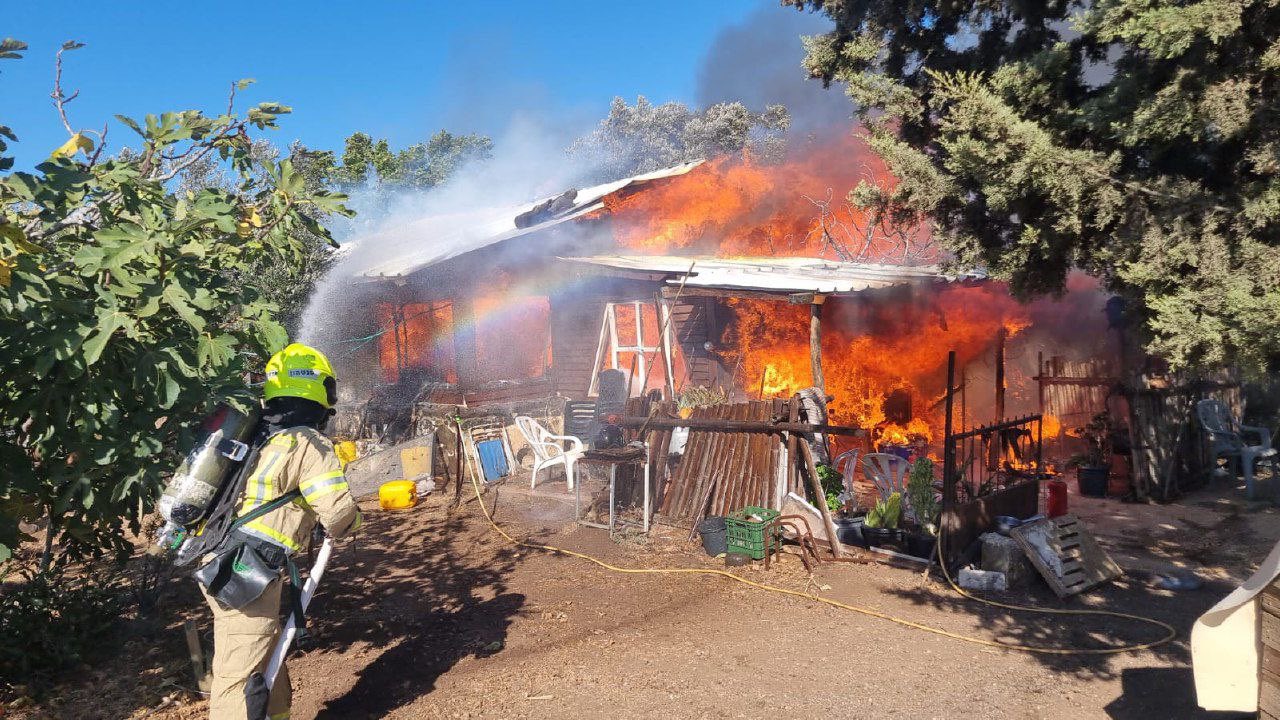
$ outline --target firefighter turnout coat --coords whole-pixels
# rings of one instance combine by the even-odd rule
[[[317,519],[331,536],[339,539],[360,527],[361,515],[350,493],[339,461],[330,441],[316,430],[305,426],[282,431],[272,436],[261,449],[256,463],[249,475],[238,517],[296,488],[302,495],[293,502],[247,523],[240,528],[241,532],[283,547],[291,553],[302,550]]]
[[[310,427],[295,427],[275,434],[264,444],[249,475],[242,504],[238,511],[238,517],[296,488],[302,494],[292,502],[243,525],[238,531],[285,548],[291,555],[303,549],[317,521],[336,539],[358,530],[362,520],[330,440]],[[247,716],[244,688],[252,672],[264,670],[282,628],[282,598],[288,597],[288,578],[277,579],[258,599],[239,609],[230,609],[205,593],[214,615],[215,638],[210,695],[210,717],[214,720],[242,720]],[[291,687],[287,669],[283,665],[269,697],[268,714],[272,720],[288,719],[291,702]]]

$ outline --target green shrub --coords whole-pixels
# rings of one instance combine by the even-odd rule
[[[842,505],[838,496],[844,491],[843,476],[832,466],[825,464],[817,464],[817,473],[825,498],[828,510],[835,512],[841,509]]]
[[[89,653],[102,643],[115,626],[127,598],[117,575],[72,577],[57,569],[41,573],[25,571],[17,582],[0,576],[0,680],[13,684],[46,685],[58,673],[80,665]]]

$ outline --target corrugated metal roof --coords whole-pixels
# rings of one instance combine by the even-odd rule
[[[880,264],[839,262],[818,258],[727,258],[671,256],[614,256],[560,258],[566,261],[630,272],[666,276],[667,284],[704,288],[735,289],[782,293],[799,293],[844,294],[904,284],[985,278],[981,273],[967,273],[959,276],[943,274],[937,266],[907,266]]]
[[[543,230],[602,208],[604,197],[629,187],[685,174],[705,161],[699,160],[579,190],[570,206],[556,213],[554,217],[537,224],[521,228],[516,226],[516,218],[542,204],[557,199],[557,195],[520,205],[429,217],[355,240],[354,242],[377,244],[381,259],[364,268],[356,269],[352,274],[373,277],[405,276],[424,268],[514,238]]]

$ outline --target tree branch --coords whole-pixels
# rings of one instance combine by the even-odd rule
[[[68,134],[73,136],[77,133],[72,127],[67,116],[65,106],[79,96],[79,90],[74,91],[70,96],[66,96],[62,88],[63,53],[69,49],[76,49],[80,45],[67,42],[56,52],[55,69],[55,87],[51,95],[62,123]]]
[[[96,165],[106,145],[106,141],[109,125],[105,122],[103,128],[100,132],[89,131],[98,137],[98,142],[94,152],[89,161],[89,166],[92,167]]]

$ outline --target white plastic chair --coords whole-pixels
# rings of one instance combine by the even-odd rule
[[[1211,457],[1215,460],[1222,455],[1238,467],[1245,480],[1248,499],[1253,499],[1255,494],[1255,464],[1261,460],[1271,460],[1273,464],[1278,451],[1271,447],[1271,431],[1267,428],[1241,425],[1231,415],[1227,408],[1219,401],[1212,398],[1197,402],[1198,419],[1211,444]],[[1255,436],[1259,444],[1249,444],[1245,439],[1246,434]]]
[[[515,417],[517,427],[534,453],[535,460],[531,480],[531,490],[535,487],[538,474],[541,469],[559,464],[564,466],[568,489],[572,490],[574,486],[574,465],[585,451],[582,441],[572,436],[558,436],[553,434],[528,415]],[[570,446],[566,451],[563,443],[567,441]]]
[[[832,464],[835,469],[842,474],[844,491],[852,498],[854,494],[854,483],[860,452],[857,448],[840,454],[834,460]]]
[[[912,463],[898,455],[889,453],[868,453],[862,457],[863,474],[876,488],[881,500],[887,500],[893,493],[900,493],[902,497],[903,516],[914,520],[914,513],[909,505],[906,489],[907,477]]]
[[[907,460],[898,455],[887,453],[868,453],[862,458],[862,463],[864,475],[876,488],[882,500],[886,500],[895,492],[905,494],[905,480],[910,464]]]

